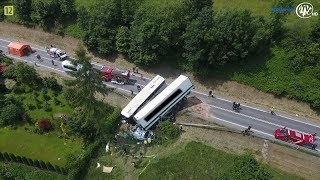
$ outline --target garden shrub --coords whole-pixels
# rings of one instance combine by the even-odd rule
[[[94,155],[97,150],[101,144],[101,140],[99,139],[93,143],[89,145],[83,155],[82,153],[79,158],[75,161],[70,164],[68,168],[68,179],[80,179],[85,175],[84,173],[86,168],[87,170],[89,163],[89,162]]]
[[[167,120],[160,123],[157,127],[155,133],[156,140],[155,141],[160,144],[163,144],[175,139],[178,138],[181,132],[178,126]]]
[[[44,107],[44,110],[47,112],[51,112],[52,111],[52,107],[48,104],[47,103]]]
[[[62,175],[59,175],[59,174],[46,171],[43,171],[34,167],[27,166],[22,164],[14,163],[1,163],[0,161],[0,179],[8,179],[31,180],[45,180],[49,179],[53,180],[54,179],[61,180],[66,179],[66,177]]]
[[[55,91],[59,91],[58,92],[62,90],[62,88],[58,83],[56,79],[57,78],[51,77],[44,77],[42,80],[43,83],[46,88],[51,89]]]
[[[3,156],[6,161],[10,161],[10,157],[8,153],[6,151],[5,153],[4,151]]]
[[[32,104],[27,104],[28,109],[31,111],[35,110],[36,106],[35,106]]]
[[[50,96],[44,93],[42,97],[45,102],[49,101],[51,98]]]
[[[37,125],[40,130],[44,132],[48,132],[52,127],[52,123],[47,119],[40,119],[39,121],[38,119]]]
[[[228,174],[227,179],[254,179],[265,180],[272,179],[272,176],[268,170],[257,162],[257,161],[252,155],[248,154],[244,154],[236,158],[235,161],[234,166]]]
[[[60,105],[61,103],[55,96],[53,100],[55,105]]]
[[[3,107],[0,113],[0,125],[6,126],[7,125],[13,125],[17,123],[18,122],[22,121],[22,117],[23,111],[18,105],[11,103],[10,103]]]

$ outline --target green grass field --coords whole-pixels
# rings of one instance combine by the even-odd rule
[[[205,145],[201,143],[193,142],[189,142],[183,151],[177,154],[173,154],[168,157],[160,159],[158,162],[154,162],[147,167],[144,172],[140,175],[139,179],[205,179],[213,179],[231,171],[232,166],[237,155],[229,154],[224,152]],[[288,174],[278,170],[272,169],[268,167],[269,171],[272,175],[274,180],[275,179],[281,180],[286,179],[291,179],[293,180],[301,178]]]
[[[95,180],[112,179],[118,180],[127,179],[150,179],[154,180],[161,179],[214,179],[220,176],[220,179],[230,172],[238,155],[226,153],[226,152],[207,146],[199,142],[186,142],[177,146],[175,145],[169,147],[159,146],[153,146],[148,148],[146,156],[137,168],[132,167],[131,162],[133,161],[131,157],[119,155],[118,151],[113,151],[112,156],[101,149],[97,158],[92,159],[87,173],[84,179],[97,179]],[[273,177],[272,179],[279,180],[288,179],[295,180],[302,179],[302,178],[289,174],[278,169],[275,169],[265,165],[263,165]],[[103,173],[101,168],[96,168],[98,161],[103,166],[115,167],[111,174]],[[152,155],[158,155],[159,160],[154,159]]]
[[[80,139],[75,139],[74,141],[70,139],[66,140],[58,138],[55,134],[49,134],[41,135],[31,132],[26,131],[21,129],[13,130],[6,128],[0,128],[0,148],[1,152],[6,152],[11,153],[33,159],[42,160],[46,162],[50,162],[53,164],[61,166],[65,166],[67,162],[68,155],[73,154],[77,154],[77,155],[81,152],[82,144]],[[59,161],[58,158],[62,158]]]

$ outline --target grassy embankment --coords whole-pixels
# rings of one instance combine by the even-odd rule
[[[212,179],[223,176],[229,173],[235,161],[239,156],[234,154],[230,154],[205,145],[199,142],[190,142],[183,146],[176,146],[168,148],[163,148],[162,146],[149,148],[147,154],[161,154],[158,161],[151,156],[151,158],[144,158],[140,166],[135,170],[130,164],[130,158],[128,157],[107,154],[102,150],[98,158],[92,160],[91,164],[85,179],[124,179],[125,177],[131,179],[186,179],[184,178],[190,179],[194,178],[199,179]],[[270,173],[274,179],[291,179],[295,180],[301,178],[270,167],[266,165],[261,165]],[[105,166],[116,166],[111,174],[102,173],[100,168],[96,168],[96,163],[98,162]],[[150,164],[148,164],[150,159]]]

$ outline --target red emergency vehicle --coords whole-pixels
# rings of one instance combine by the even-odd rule
[[[104,80],[109,81],[113,81],[122,82],[126,84],[129,81],[130,77],[130,71],[128,70],[119,69],[105,66],[103,66],[100,70],[101,76]]]
[[[316,149],[317,145],[314,143],[316,134],[306,134],[294,131],[295,130],[284,128],[278,129],[276,129],[274,133],[274,137],[277,139],[301,146],[302,146],[313,149],[314,150]]]

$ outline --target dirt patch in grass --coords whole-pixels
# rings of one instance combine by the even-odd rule
[[[296,115],[311,118],[307,121],[320,122],[320,116],[306,103],[296,101],[285,98],[277,98],[270,94],[259,91],[252,87],[237,83],[233,81],[221,81],[214,79],[209,79],[204,82],[200,82],[191,74],[182,72],[166,65],[160,65],[155,68],[144,70],[140,68],[139,72],[143,73],[145,77],[151,78],[158,74],[160,74],[166,78],[166,82],[171,82],[182,73],[188,75],[191,79],[198,91],[207,92],[212,89],[215,95],[223,96],[229,99],[243,102],[247,104],[252,104],[260,106],[262,108],[276,107],[276,111],[286,112],[292,115]],[[67,54],[74,55],[74,50],[81,40],[69,37],[63,37],[44,32],[40,29],[37,28],[33,29],[10,23],[0,22],[0,32],[1,36],[5,36],[12,39],[31,42],[40,45],[45,46],[49,44],[54,44],[58,47],[67,51]],[[135,65],[129,61],[122,55],[118,55],[106,57],[97,57],[90,53],[93,58],[92,61],[107,65],[125,68],[132,70]]]

